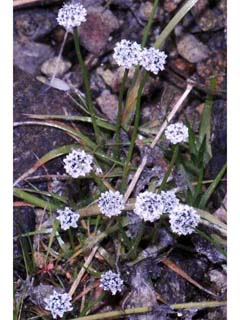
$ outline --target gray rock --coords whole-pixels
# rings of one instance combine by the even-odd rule
[[[14,35],[19,39],[37,40],[47,35],[57,26],[56,15],[52,12],[48,10],[31,8],[31,10],[17,11],[14,15]]]
[[[184,58],[191,63],[196,63],[206,59],[209,55],[209,51],[208,47],[201,42],[194,36],[190,34],[185,34],[177,43],[177,48],[180,55]]]
[[[109,90],[104,90],[100,96],[96,99],[97,103],[101,109],[101,110],[106,117],[111,121],[112,121],[116,120],[118,108],[118,99],[116,95],[111,94]]]
[[[110,10],[106,10],[102,7],[90,7],[88,10],[88,15],[87,20],[80,28],[80,40],[85,48],[92,53],[99,54],[103,50],[107,43],[110,35],[113,31],[119,28],[119,23],[117,18],[113,14]]]
[[[25,113],[34,114],[64,114],[64,108],[67,107],[69,112],[75,114],[75,108],[72,107],[72,103],[65,93],[56,90],[49,87],[47,91],[45,86],[28,74],[15,67],[14,72],[14,121],[17,122],[26,120],[23,114]],[[36,162],[37,158],[42,156],[54,148],[73,142],[71,138],[61,131],[57,129],[33,125],[31,126],[18,126],[14,128],[14,180],[31,167]],[[62,170],[62,161],[59,159],[48,165],[46,165],[49,171],[55,173]]]
[[[58,57],[53,57],[55,58],[51,58],[44,62],[41,67],[41,72],[47,76],[49,77],[53,76],[56,70],[56,75],[61,77],[62,76],[70,69],[72,65],[71,62],[67,61],[61,58],[59,60]],[[57,71],[56,69],[56,65],[57,67]]]
[[[30,42],[23,43],[18,41],[14,41],[14,65],[20,68],[20,69],[33,75],[35,75],[39,72],[41,64],[45,61],[54,56],[54,50],[49,46],[45,44]]]

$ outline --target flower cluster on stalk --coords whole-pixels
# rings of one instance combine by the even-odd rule
[[[183,143],[184,142],[188,142],[189,135],[188,130],[188,128],[181,122],[177,122],[179,123],[172,124],[167,127],[165,131],[165,135],[167,139],[168,140],[173,144]]]
[[[146,69],[148,71],[152,72],[157,75],[159,72],[164,70],[167,56],[164,52],[152,47],[150,48],[146,48],[142,49],[138,43],[123,39],[115,45],[113,57],[119,66],[123,66],[124,68],[129,69],[132,67],[139,65]]]
[[[77,228],[77,222],[81,215],[73,211],[68,207],[65,207],[64,210],[59,209],[57,212],[59,215],[56,219],[60,221],[61,227],[61,229],[66,230],[68,230],[70,227]]]
[[[77,178],[81,176],[85,176],[91,172],[93,168],[93,159],[92,155],[87,154],[84,150],[74,150],[70,153],[69,153],[63,161],[65,165],[64,166],[65,169],[68,174],[74,178]]]
[[[111,291],[112,295],[114,295],[118,292],[117,291],[121,292],[123,284],[123,280],[121,278],[119,273],[114,273],[114,272],[110,270],[101,275],[100,283],[100,287],[104,289],[103,290],[107,291]]]
[[[59,25],[63,26],[68,32],[72,32],[72,31],[74,27],[79,27],[82,23],[86,21],[87,11],[81,4],[67,3],[69,4],[64,4],[62,8],[58,11],[57,21]]]
[[[72,304],[71,302],[72,298],[69,294],[65,293],[63,294],[56,291],[54,291],[53,294],[48,297],[44,299],[45,304],[45,309],[51,312],[53,318],[55,319],[58,317],[63,317],[64,313],[73,310]]]

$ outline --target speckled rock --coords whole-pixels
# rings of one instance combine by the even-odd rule
[[[210,8],[208,0],[199,0],[191,10],[194,17],[198,25],[203,31],[216,30],[222,28],[224,28],[226,23],[226,0],[222,0],[215,3],[217,4],[211,8]]]
[[[48,59],[54,56],[54,50],[48,45],[40,43],[30,42],[22,43],[18,41],[14,41],[14,47],[13,60],[14,64],[22,70],[27,72],[35,76],[38,72],[39,74],[41,64]]]
[[[140,18],[144,20],[148,20],[151,14],[153,6],[153,3],[149,1],[145,2],[143,2],[140,4],[139,13]]]
[[[61,58],[59,60],[58,57],[54,57],[44,62],[41,67],[41,72],[47,76],[49,77],[53,76],[56,70],[56,77],[57,76],[61,76],[65,74],[71,67],[72,65],[70,61],[67,61]],[[57,67],[57,71],[56,69],[56,65]]]
[[[49,10],[43,9],[39,9],[31,8],[31,10],[17,11],[14,15],[14,36],[22,40],[37,40],[42,38],[50,33],[57,25],[56,14]]]
[[[177,41],[177,47],[179,54],[189,62],[192,63],[196,63],[206,59],[209,55],[209,50],[207,46],[200,41],[194,36],[190,34],[185,34],[184,36]]]
[[[119,28],[119,23],[117,18],[113,14],[110,10],[106,10],[102,7],[89,7],[88,12],[88,16],[87,20],[80,28],[80,40],[85,48],[92,53],[99,54],[103,50],[107,43],[110,35],[113,31]]]

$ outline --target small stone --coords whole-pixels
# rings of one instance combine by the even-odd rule
[[[99,54],[102,49],[106,46],[109,37],[111,33],[115,30],[119,28],[119,23],[117,18],[113,14],[110,10],[106,10],[102,7],[89,7],[87,14],[87,20],[80,28],[80,40],[85,48],[92,53]]]
[[[171,62],[171,66],[176,69],[179,73],[186,76],[186,77],[190,77],[193,73],[195,69],[195,65],[191,63],[190,63],[184,59],[180,57],[176,59],[175,59]]]
[[[180,55],[184,58],[191,63],[196,63],[206,59],[209,55],[209,50],[207,46],[201,42],[194,36],[190,34],[185,34],[177,43],[177,48]]]
[[[183,0],[165,0],[164,3],[164,10],[170,13],[171,12],[175,10],[176,10],[176,7],[177,9],[179,3],[183,2]]]
[[[115,121],[117,116],[118,106],[118,99],[116,95],[112,94],[111,94],[109,90],[104,90],[102,93],[96,100],[101,110],[106,117],[111,121]]]
[[[144,20],[148,20],[151,14],[153,7],[153,3],[152,3],[149,1],[148,1],[144,3],[141,3],[139,10],[139,14],[140,18]]]
[[[113,71],[112,71],[108,69],[105,70],[101,67],[100,66],[97,70],[97,74],[101,76],[106,84],[115,92],[118,92],[120,89],[121,84],[123,77],[125,69],[124,67],[120,67]],[[133,68],[131,68],[130,70],[129,68],[128,79],[132,79],[133,78],[135,69]],[[128,83],[126,85],[128,88]]]
[[[216,269],[214,269],[210,271],[209,274],[210,281],[214,283],[215,285],[215,290],[216,290],[219,295],[219,293],[221,294],[226,293],[227,285],[227,275],[222,272]]]
[[[56,76],[62,76],[70,69],[72,65],[71,62],[61,59],[63,58],[58,59],[58,57],[53,57],[55,58],[51,58],[43,63],[41,67],[41,72],[47,76],[51,77],[52,76],[54,75],[56,69],[56,65],[57,67]]]
[[[31,42],[22,43],[18,41],[14,41],[14,65],[18,66],[21,70],[28,72],[30,74],[35,75],[37,74],[42,63],[48,59],[54,56],[54,52],[52,48],[46,44]]]

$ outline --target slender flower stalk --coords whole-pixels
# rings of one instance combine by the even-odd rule
[[[125,92],[126,83],[128,76],[129,69],[125,69],[121,85],[120,89],[118,105],[118,111],[116,125],[116,134],[115,138],[117,151],[116,153],[116,157],[118,160],[119,156],[119,152],[121,140],[121,137],[120,133],[121,125],[122,109],[124,90]]]
[[[160,187],[159,192],[161,192],[165,187],[168,179],[172,171],[172,170],[177,158],[179,150],[179,145],[175,145],[174,148],[172,158],[167,170],[165,174],[161,184]]]
[[[130,146],[128,151],[127,158],[123,171],[123,175],[121,187],[121,191],[124,192],[127,183],[127,179],[130,169],[130,164],[134,148],[138,130],[140,118],[141,110],[141,98],[145,83],[148,75],[146,71],[143,71],[142,79],[139,87],[138,92],[136,107],[136,112],[134,124],[134,127],[131,140]]]
[[[99,129],[97,125],[92,96],[90,87],[88,73],[81,52],[80,48],[79,39],[78,29],[74,27],[74,42],[77,55],[79,63],[82,73],[84,84],[86,92],[86,96],[87,102],[91,116],[93,125],[93,127],[97,143],[99,145],[101,141],[101,134]]]
[[[64,37],[63,41],[61,45],[61,46],[57,59],[56,65],[54,71],[54,72],[50,81],[50,85],[52,85],[55,79],[58,69],[59,65],[62,55],[65,44],[67,39],[68,33],[68,31],[66,31]]]

